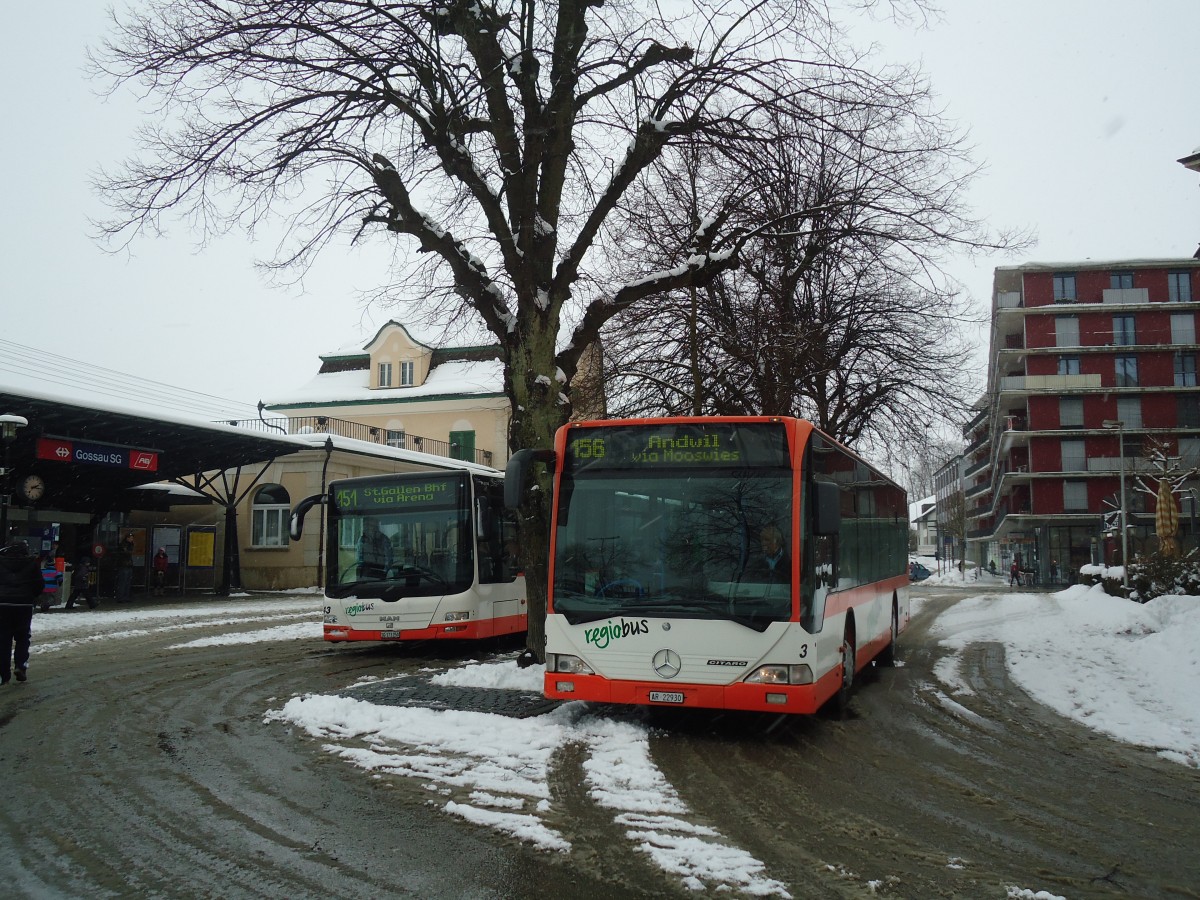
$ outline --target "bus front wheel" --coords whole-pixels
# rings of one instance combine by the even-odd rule
[[[898,609],[896,601],[893,599],[891,614],[890,636],[888,645],[881,652],[878,657],[879,665],[886,667],[891,667],[896,665],[896,655],[898,635]]]
[[[856,660],[855,634],[853,623],[848,621],[846,625],[841,650],[841,663],[842,669],[840,686],[833,699],[832,706],[837,713],[842,714],[848,712],[850,696],[855,676]]]

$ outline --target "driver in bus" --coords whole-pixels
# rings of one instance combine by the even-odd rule
[[[393,552],[391,543],[381,531],[377,522],[371,518],[364,522],[363,532],[358,544],[357,553],[358,575],[359,579],[384,579],[392,563]]]
[[[760,530],[760,553],[749,560],[742,581],[769,584],[790,584],[791,567],[790,558],[786,550],[781,530],[775,524],[767,524]]]

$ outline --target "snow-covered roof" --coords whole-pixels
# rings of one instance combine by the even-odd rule
[[[394,326],[400,327],[414,343],[431,350],[440,348],[447,351],[467,349],[480,345],[476,342],[461,346],[442,345],[444,334],[436,329],[423,329],[410,323],[400,321],[396,319],[390,319],[371,333],[346,342],[333,350],[319,354],[322,360],[368,355],[368,348],[387,327]],[[468,338],[477,337],[481,340],[486,340],[487,336],[469,333],[458,336]]]
[[[909,519],[910,523],[915,523],[931,514],[936,508],[936,495],[931,496],[909,503]]]
[[[330,404],[348,402],[394,403],[415,400],[461,396],[498,395],[503,393],[503,364],[497,360],[479,361],[453,361],[440,364],[431,370],[424,384],[412,387],[373,389],[368,386],[369,371],[360,369],[319,374],[294,392],[274,399],[266,405],[272,409],[281,409],[308,404]]]
[[[1085,269],[1106,269],[1116,267],[1128,268],[1147,267],[1180,267],[1200,265],[1200,259],[1172,257],[1170,258],[1133,258],[1066,260],[1054,261],[1028,261],[1013,265],[996,267],[997,272],[1012,272],[1032,270],[1059,271]]]
[[[495,475],[500,474],[498,470],[487,466],[439,455],[388,446],[373,442],[344,437],[340,435],[313,431],[291,435],[293,439],[304,442],[314,449],[322,448],[328,440],[332,441],[333,448],[340,451],[411,463],[420,467],[453,470],[467,470],[475,473]]]

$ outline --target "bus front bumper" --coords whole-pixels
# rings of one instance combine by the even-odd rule
[[[802,685],[774,685],[740,682],[722,685],[611,680],[595,675],[547,673],[544,677],[544,692],[547,698],[672,708],[702,708],[780,713],[809,714],[816,712],[839,689],[841,677],[840,668],[836,668],[814,684]]]

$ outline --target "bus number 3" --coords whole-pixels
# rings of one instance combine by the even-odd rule
[[[799,650],[798,656],[801,660],[807,658],[809,648],[807,644],[801,644]]]

